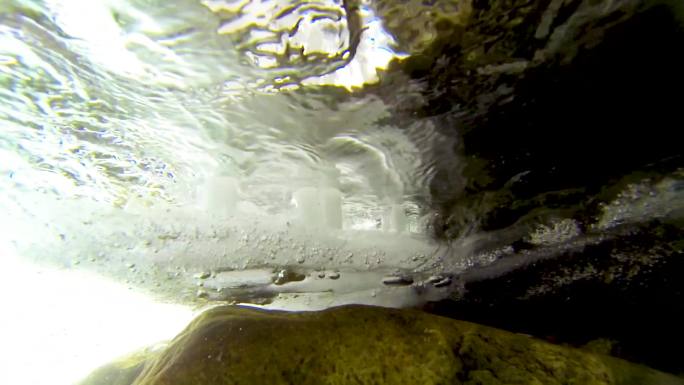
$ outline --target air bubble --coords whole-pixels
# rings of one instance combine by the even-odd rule
[[[207,272],[199,272],[201,273],[196,273],[194,276],[195,279],[205,279],[210,277],[211,273]]]
[[[447,286],[451,284],[451,278],[449,277],[437,276],[430,276],[432,277],[428,278],[427,282],[432,284],[433,286],[438,288]]]
[[[389,276],[391,277],[387,277],[383,278],[382,283],[386,285],[409,285],[413,283],[413,279],[411,277],[403,276]]]

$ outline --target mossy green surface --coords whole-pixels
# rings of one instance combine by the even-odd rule
[[[684,380],[638,365],[610,357],[550,344],[536,339],[470,323],[444,318],[413,310],[400,310],[362,306],[346,306],[319,312],[291,313],[267,311],[237,307],[217,307],[202,314],[157,357],[150,360],[133,385],[182,385],[295,384],[299,385],[386,384],[482,384],[572,384],[593,385],[616,384],[684,384]]]
[[[160,352],[159,347],[145,348],[115,360],[110,363],[99,368],[93,371],[89,376],[79,383],[79,385],[131,385],[143,370],[147,362],[151,362]]]

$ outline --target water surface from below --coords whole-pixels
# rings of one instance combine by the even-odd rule
[[[392,41],[368,7],[353,12],[336,2],[286,7],[278,2],[255,3],[238,11],[218,2],[183,2],[172,7],[159,2],[93,2],[84,7],[74,2],[9,3],[2,11],[2,186],[2,208],[9,214],[3,226],[5,240],[23,255],[69,267],[88,267],[151,290],[171,288],[174,298],[189,298],[185,284],[201,271],[293,266],[308,272],[324,269],[360,270],[379,269],[378,275],[430,265],[440,247],[424,236],[433,143],[452,141],[435,132],[429,121],[417,121],[409,131],[377,123],[390,114],[387,106],[375,95],[355,96],[336,88],[302,88],[300,83],[337,83],[349,87],[352,80],[373,81],[376,69],[396,55],[388,44]],[[272,58],[285,60],[280,49],[300,51],[277,66],[263,64]],[[364,38],[357,42],[349,38],[358,22],[364,22]],[[158,279],[172,273],[182,281]]]

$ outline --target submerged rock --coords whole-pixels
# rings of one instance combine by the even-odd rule
[[[672,373],[684,373],[680,350],[684,340],[682,329],[684,322],[684,284],[680,276],[684,268],[684,253],[681,228],[659,222],[640,226],[624,226],[597,234],[592,242],[587,237],[546,249],[528,249],[509,255],[485,267],[474,269],[457,278],[463,282],[463,288],[450,299],[429,304],[424,309],[440,315],[453,317],[576,346],[586,345],[590,340],[611,340],[610,354]]]
[[[442,16],[443,23],[453,19],[451,28],[442,27],[437,34],[425,31],[430,44],[397,64],[386,75],[375,91],[394,107],[391,123],[403,128],[422,120],[453,141],[441,140],[433,144],[435,175],[430,181],[431,205],[437,214],[431,224],[435,238],[451,240],[478,233],[507,230],[508,239],[497,239],[501,244],[521,240],[540,223],[548,225],[556,220],[573,219],[581,230],[599,221],[602,205],[610,203],[631,184],[673,177],[683,167],[682,152],[676,137],[682,116],[670,95],[677,94],[684,84],[683,61],[676,48],[684,42],[684,12],[679,1],[663,0],[581,1],[549,1],[527,0],[495,1],[443,1],[437,2],[460,6],[461,18]],[[418,102],[408,97],[410,90],[396,91],[406,83],[422,91]]]
[[[649,368],[606,356],[550,344],[543,341],[471,323],[440,317],[417,311],[360,306],[339,307],[319,312],[292,313],[267,311],[240,307],[225,306],[211,309],[198,317],[157,356],[148,360],[142,373],[132,383],[136,385],[158,385],[299,384],[527,384],[684,384],[684,380]],[[102,383],[90,381],[83,384],[94,385]]]
[[[443,256],[444,265],[468,260],[468,271],[452,275],[464,285],[449,300],[429,305],[428,310],[579,346],[599,337],[616,341],[613,354],[673,372],[684,373],[682,358],[684,298],[682,240],[684,236],[684,158],[680,143],[681,109],[673,98],[684,86],[684,58],[677,49],[684,44],[684,2],[675,0],[564,1],[520,0],[493,1],[437,0],[440,23],[429,25],[419,37],[399,32],[403,20],[382,20],[411,55],[390,68],[374,91],[394,109],[387,123],[409,131],[415,127],[439,131],[441,138],[432,142],[431,163],[429,232],[454,248]],[[389,12],[377,5],[379,15],[386,19],[412,16],[414,11]]]
[[[141,373],[145,367],[145,364],[157,356],[161,351],[159,346],[149,348],[145,348],[115,360],[93,371],[87,378],[82,381],[79,385],[131,385]]]

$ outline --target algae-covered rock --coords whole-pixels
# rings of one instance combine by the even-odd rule
[[[95,370],[85,379],[78,384],[80,385],[131,385],[140,374],[144,368],[146,363],[152,361],[160,352],[161,345],[156,347],[145,348],[120,358]]]
[[[400,50],[412,54],[424,54],[426,49],[440,38],[449,37],[467,25],[472,9],[472,0],[438,0],[429,2],[418,0],[397,1],[393,0],[381,0],[370,3],[383,22],[383,26],[396,38]]]
[[[147,363],[143,372],[132,384],[139,385],[180,385],[295,384],[299,385],[382,384],[619,384],[684,384],[684,380],[648,368],[610,357],[554,345],[525,336],[416,311],[359,306],[346,306],[319,312],[289,313],[225,306],[212,309],[199,316],[157,357]]]

